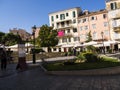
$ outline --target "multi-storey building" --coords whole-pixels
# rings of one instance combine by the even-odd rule
[[[110,29],[111,39],[115,41],[120,41],[120,0],[106,0],[106,9],[108,12],[109,23]],[[117,45],[114,45],[114,48],[120,48],[119,44],[115,44]]]
[[[108,12],[109,21],[110,27],[110,31],[112,32],[110,32],[112,36],[111,39],[114,40],[120,40],[120,0],[107,0],[106,3],[106,8]]]
[[[77,19],[80,14],[81,13],[82,13],[81,9],[78,7],[74,8],[73,8],[65,10],[54,12],[49,14],[49,18],[50,26],[54,27],[54,29],[55,29],[59,32],[57,33],[62,33],[62,35],[58,35],[59,41],[58,48],[54,50],[61,52],[59,51],[64,51],[64,52],[68,51],[68,48],[72,47],[78,40],[78,33],[77,26],[78,24]]]
[[[120,0],[106,0],[106,9],[101,10],[93,12],[90,12],[86,10],[83,13],[82,10],[78,7],[69,9],[55,12],[49,14],[49,18],[50,26],[54,27],[58,32],[59,43],[58,44],[55,50],[53,48],[53,51],[62,51],[67,52],[70,47],[74,47],[76,43],[80,43],[84,44],[87,39],[89,31],[90,32],[92,37],[92,40],[95,41],[102,43],[104,42],[106,46],[108,46],[110,50],[110,48],[115,49],[115,47],[118,51],[119,45],[118,41],[116,44],[116,40],[120,40]]]
[[[99,42],[102,41],[101,31],[102,32],[104,33],[104,38],[103,36],[104,42],[106,39],[106,41],[110,40],[110,34],[108,22],[108,12],[106,10],[102,10],[93,12],[90,12],[86,10],[78,17],[78,33],[80,37],[80,42],[84,42],[83,43],[87,40],[87,38],[89,31],[92,37],[92,40]]]

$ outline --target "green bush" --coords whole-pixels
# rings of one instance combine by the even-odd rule
[[[35,53],[46,52],[42,49],[31,49],[31,53],[35,52]]]
[[[67,55],[70,56],[72,55],[72,52],[67,52]]]
[[[84,53],[80,53],[77,57],[77,61],[78,60],[82,61],[86,59],[84,55],[82,54]]]
[[[112,49],[109,49],[108,52],[111,53],[112,53]]]
[[[76,63],[73,61],[67,61],[62,64],[66,65],[74,65]]]
[[[86,62],[96,62],[100,61],[100,59],[97,54],[91,53],[92,52],[88,52],[83,54],[86,59]]]

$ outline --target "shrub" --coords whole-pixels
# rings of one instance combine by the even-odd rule
[[[72,55],[72,52],[68,52],[67,55],[70,56]]]
[[[77,57],[77,61],[78,60],[82,61],[86,59],[84,55],[82,54],[84,53],[80,53]]]
[[[31,53],[35,52],[35,53],[46,52],[42,49],[31,49]]]
[[[67,61],[62,64],[66,65],[74,65],[76,63],[73,61]]]
[[[112,53],[112,49],[109,49],[108,52],[111,53]]]
[[[86,62],[96,62],[100,61],[100,59],[97,54],[91,53],[92,52],[88,52],[83,54],[86,59]]]
[[[87,51],[95,53],[98,53],[96,51],[96,47],[92,46],[94,45],[90,45],[86,47],[87,49]]]

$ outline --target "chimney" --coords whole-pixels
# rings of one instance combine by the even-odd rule
[[[89,13],[89,11],[88,10],[84,10],[85,15],[88,15]]]

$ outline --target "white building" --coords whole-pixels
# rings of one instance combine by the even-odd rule
[[[53,52],[59,52],[57,51],[62,52],[64,52],[69,51],[67,50],[75,45],[75,43],[78,43],[79,42],[79,38],[78,34],[77,27],[78,24],[77,19],[80,13],[82,13],[82,10],[78,7],[74,8],[73,8],[65,10],[54,12],[49,14],[49,20],[50,26],[54,27],[54,29],[55,29],[59,32],[63,32],[63,35],[62,36],[58,36],[59,38],[59,42],[56,48],[53,49]]]
[[[110,28],[111,40],[112,40],[115,41],[113,40],[117,41],[115,40],[120,41],[120,0],[106,0],[106,8],[108,11],[109,24]],[[120,48],[120,46],[115,46],[116,48]]]
[[[113,40],[120,40],[120,0],[107,0],[106,3],[106,8],[108,11],[108,15],[110,28],[111,34],[112,35],[111,38]]]

